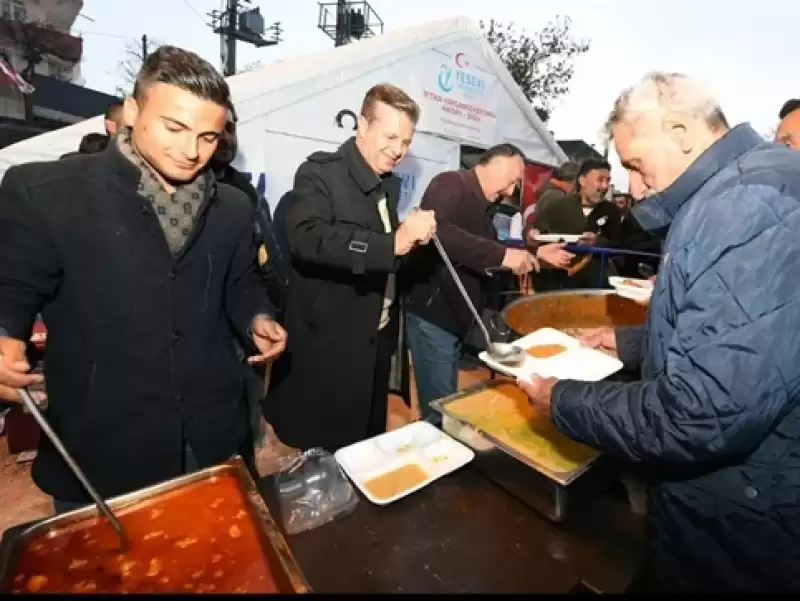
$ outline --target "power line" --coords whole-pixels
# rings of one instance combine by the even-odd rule
[[[190,4],[189,0],[183,0],[183,2],[186,6],[188,8],[205,24],[206,24],[206,18],[196,9]]]
[[[136,38],[129,36],[125,36],[103,32],[93,31],[83,31],[78,33],[80,36],[91,35],[127,40],[132,40]]]

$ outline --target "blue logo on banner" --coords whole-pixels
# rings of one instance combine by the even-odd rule
[[[401,177],[402,183],[401,182],[400,196],[398,200],[398,214],[401,220],[405,219],[405,215],[414,207],[411,206],[414,201],[414,195],[417,183],[417,176],[412,173],[404,173],[395,171],[395,175]]]
[[[454,67],[449,64],[441,64],[437,79],[438,87],[443,93],[448,94],[457,90],[467,99],[479,99],[485,91],[487,86],[486,80],[478,74],[478,69],[471,65],[470,61],[464,53],[458,52],[453,59]]]
[[[452,81],[452,77],[453,73],[451,68],[445,65],[440,65],[440,70],[438,78],[438,84],[441,91],[446,93],[451,92],[453,88]]]

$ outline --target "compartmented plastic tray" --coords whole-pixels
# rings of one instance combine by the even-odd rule
[[[434,481],[456,470],[470,462],[476,456],[472,450],[427,422],[416,422],[407,426],[349,446],[340,450],[334,455],[344,471],[353,482],[370,501],[378,505],[387,505],[419,490]],[[425,478],[386,497],[379,497],[370,490],[368,483],[403,467],[417,465],[425,473]]]
[[[479,359],[496,371],[512,377],[527,379],[534,374],[544,377],[585,381],[599,381],[621,370],[624,366],[618,359],[598,350],[583,347],[577,339],[552,328],[542,328],[517,340],[513,344],[527,350],[535,346],[546,345],[559,345],[565,347],[565,351],[548,358],[535,358],[527,353],[521,365],[515,366],[504,365],[490,358],[486,352],[479,353]]]
[[[649,301],[652,295],[654,288],[653,282],[645,279],[626,278],[615,276],[610,276],[609,282],[619,296],[636,301],[643,302]]]

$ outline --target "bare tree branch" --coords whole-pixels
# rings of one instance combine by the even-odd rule
[[[533,104],[542,120],[546,122],[552,110],[554,102],[568,92],[574,72],[574,59],[587,52],[591,46],[589,40],[576,40],[571,31],[572,22],[569,17],[558,16],[539,31],[529,35],[523,30],[518,31],[512,23],[506,24],[490,19],[488,23],[481,21],[480,26],[488,42],[497,53],[514,79],[528,99]]]
[[[116,87],[117,94],[121,96],[127,96],[132,90],[133,84],[144,60],[142,49],[142,45],[140,41],[132,40],[126,43],[124,51],[124,58],[119,61],[115,69],[118,75],[122,78],[124,83]],[[156,50],[161,44],[160,42],[147,40],[147,55]]]

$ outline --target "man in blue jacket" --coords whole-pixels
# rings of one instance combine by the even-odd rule
[[[652,589],[674,592],[800,592],[800,297],[800,154],[767,142],[746,124],[730,129],[718,104],[688,77],[678,74],[651,74],[619,97],[607,125],[622,163],[629,172],[634,196],[652,195],[633,210],[643,227],[665,238],[664,257],[644,329],[587,332],[585,342],[616,349],[623,362],[641,364],[642,381],[629,383],[560,381],[540,378],[520,383],[536,408],[549,412],[558,428],[569,436],[615,456],[648,466],[648,514],[651,542],[649,573]]]

